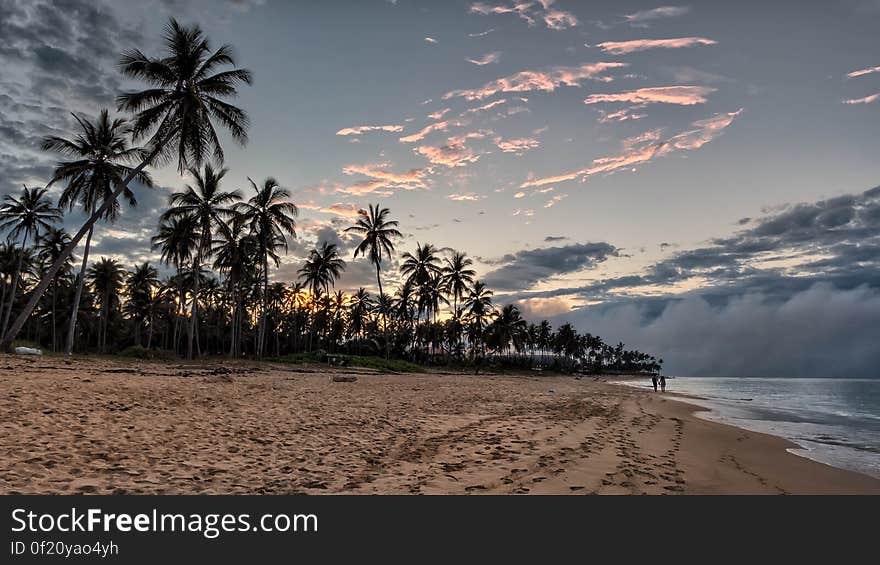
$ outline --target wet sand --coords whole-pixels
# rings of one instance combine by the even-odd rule
[[[90,358],[68,361],[53,357],[34,358],[0,355],[0,493],[211,494],[374,493],[693,494],[880,493],[880,480],[820,464],[786,452],[792,445],[784,440],[704,420],[693,414],[698,408],[666,395],[606,383],[600,378],[561,376],[484,376],[441,374],[381,374],[361,370],[229,362],[167,363]],[[331,382],[332,375],[356,375],[357,382]]]

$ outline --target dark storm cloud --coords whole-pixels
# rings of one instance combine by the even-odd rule
[[[6,194],[23,182],[38,183],[47,181],[55,157],[39,152],[40,140],[47,135],[69,135],[73,124],[70,113],[74,111],[95,115],[102,106],[112,107],[120,85],[120,79],[115,67],[118,54],[126,47],[138,44],[142,40],[138,30],[117,19],[107,4],[84,0],[64,0],[21,2],[13,0],[0,0],[0,69],[0,112],[3,118],[0,130],[0,194]]]
[[[559,275],[567,274],[594,267],[608,258],[620,255],[618,249],[606,242],[597,242],[519,251],[504,258],[504,265],[488,273],[484,278],[487,285],[500,290],[523,290]]]
[[[852,289],[864,284],[880,288],[880,186],[860,194],[841,196],[812,203],[796,204],[765,218],[752,220],[752,227],[727,238],[713,239],[710,246],[682,251],[649,267],[643,274],[606,279],[579,287],[564,288],[528,295],[535,297],[575,295],[588,299],[612,299],[614,294],[645,285],[667,285],[698,277],[708,280],[699,293],[721,299],[755,291],[782,300],[819,282],[829,282],[839,288]],[[793,265],[785,267],[765,267],[760,262],[767,259],[795,261]]]

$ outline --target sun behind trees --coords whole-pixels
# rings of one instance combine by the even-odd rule
[[[351,294],[335,288],[347,266],[336,243],[319,242],[297,270],[301,282],[285,283],[272,278],[296,233],[298,211],[289,191],[271,177],[245,191],[225,186],[224,152],[216,130],[223,127],[240,145],[247,142],[248,114],[223,99],[235,98],[238,86],[252,83],[250,72],[236,67],[229,45],[213,49],[198,26],[183,26],[172,18],[164,31],[165,54],[155,59],[135,50],[124,53],[119,66],[125,76],[146,82],[148,89],[120,94],[118,110],[130,116],[113,118],[103,109],[94,121],[75,114],[80,131],[70,138],[54,136],[43,141],[43,149],[65,156],[46,186],[59,185],[61,192],[57,206],[48,199],[46,188],[24,188],[20,197],[6,196],[0,209],[0,227],[8,236],[0,248],[0,319],[4,347],[19,337],[52,351],[79,352],[119,353],[147,357],[225,355],[231,357],[320,358],[325,354],[376,355],[423,364],[659,372],[661,362],[644,353],[614,347],[565,323],[554,332],[548,322],[528,323],[514,304],[495,306],[492,291],[479,281],[468,254],[424,243],[397,258],[395,244],[403,236],[388,208],[370,204],[344,233],[359,236],[352,259],[369,261],[375,270],[377,295],[362,287]],[[146,168],[173,163],[190,181],[170,197],[150,246],[161,256],[161,270],[146,262],[128,269],[114,258],[102,257],[89,265],[90,245],[98,220],[113,222],[123,212],[119,197],[136,206],[136,191],[153,185]],[[64,213],[78,208],[89,217],[72,237],[58,226]],[[85,236],[81,266],[75,273],[73,251]],[[382,275],[399,264],[392,293]]]

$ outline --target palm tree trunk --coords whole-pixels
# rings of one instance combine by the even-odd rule
[[[52,310],[51,314],[52,326],[52,350],[54,354],[57,349],[56,326],[56,319],[57,289],[58,283],[57,279],[53,282],[52,299]]]
[[[133,169],[121,184],[117,186],[111,196],[103,201],[102,205],[94,212],[78,231],[56,259],[36,287],[27,303],[0,342],[0,350],[9,350],[13,340],[21,330],[49,285],[58,273],[81,239],[92,229],[94,225],[115,203],[130,183],[156,156],[163,148],[167,140],[178,132],[175,127],[161,143],[157,143],[154,149],[137,167]]]
[[[75,293],[65,350],[66,356],[71,356],[73,351],[76,333],[76,327],[77,317],[83,289],[87,266],[93,229],[94,228],[90,228],[86,240],[81,267],[80,271],[77,278],[77,288]]]
[[[264,251],[263,270],[263,291],[261,317],[258,341],[258,347],[257,356],[262,358],[264,351],[265,340],[266,334],[266,328],[268,301],[268,254]]]
[[[25,246],[30,233],[30,228],[28,227],[24,232],[19,253],[16,270],[13,277],[11,290],[8,302],[8,306],[3,317],[3,322],[2,326],[3,330],[0,334],[5,336],[6,334],[17,291],[24,256]]]
[[[198,252],[197,256],[193,263],[193,290],[192,303],[187,333],[188,337],[187,354],[187,360],[193,359],[194,343],[195,334],[198,315],[198,297],[200,285],[200,267],[199,263],[200,259]]]

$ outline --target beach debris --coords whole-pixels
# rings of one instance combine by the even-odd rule
[[[549,389],[548,392],[550,394],[555,394],[555,389]]]
[[[44,353],[39,349],[19,346],[14,349],[15,354],[20,355],[36,355],[40,356]]]
[[[357,376],[338,375],[334,375],[329,378],[333,382],[357,382]]]

